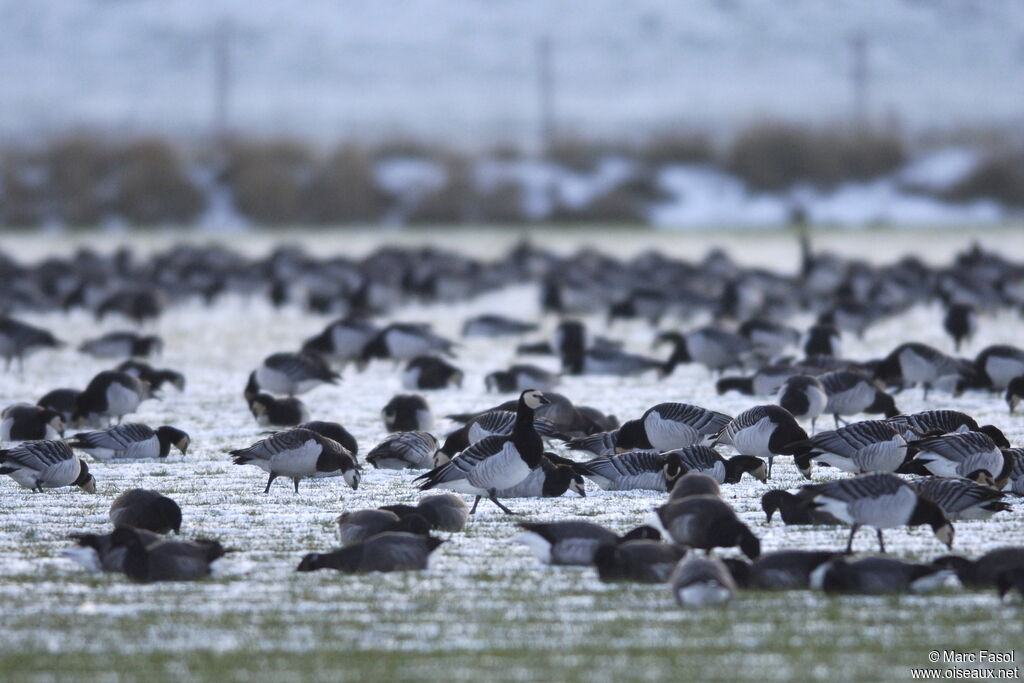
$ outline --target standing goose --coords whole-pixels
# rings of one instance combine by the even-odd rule
[[[621,491],[628,490],[651,490],[663,492],[670,491],[678,478],[688,471],[678,457],[669,465],[664,455],[655,450],[635,450],[612,456],[603,456],[575,465],[575,470],[598,485],[603,490]]]
[[[761,405],[747,410],[730,421],[719,433],[714,443],[732,446],[739,454],[757,457],[768,461],[768,478],[771,478],[772,460],[778,455],[792,455],[796,453],[794,443],[806,441],[808,436],[788,411],[776,405]]]
[[[147,536],[132,528],[120,527],[113,532],[111,539],[113,547],[124,547],[125,551],[123,563],[124,573],[132,580],[142,582],[195,580],[209,576],[211,563],[229,553],[219,542],[207,540],[193,541],[182,541],[160,540],[146,546]]]
[[[930,390],[941,380],[960,376],[961,370],[957,360],[930,346],[915,342],[901,344],[875,366],[875,378],[884,382],[888,386],[896,386],[901,387],[921,385],[926,399]]]
[[[379,469],[431,469],[433,465],[433,457],[438,447],[437,439],[428,432],[420,431],[399,432],[389,436],[366,455],[367,462]]]
[[[352,455],[338,443],[306,429],[297,428],[278,432],[244,449],[233,450],[230,454],[235,465],[253,464],[270,474],[264,493],[269,493],[272,482],[279,476],[292,478],[296,494],[301,479],[342,476],[352,489],[357,489],[361,478],[360,472]]]
[[[974,361],[974,366],[982,381],[989,388],[994,391],[1001,391],[1006,388],[1014,378],[1024,375],[1024,349],[1008,345],[995,345],[984,348],[976,357]]]
[[[618,544],[636,540],[660,540],[660,534],[654,529],[648,526],[640,526],[621,536],[602,526],[588,521],[565,520],[552,522],[521,522],[517,525],[525,531],[513,540],[528,546],[540,562],[556,565],[588,566],[594,563],[594,555],[601,546]]]
[[[50,440],[25,442],[13,448],[0,450],[0,474],[8,475],[22,486],[40,492],[45,488],[56,488],[73,485],[78,486],[89,493],[95,493],[96,485],[94,477],[90,474],[88,465],[73,453],[70,447],[64,442]]]
[[[143,336],[130,331],[115,331],[84,342],[79,347],[79,351],[98,358],[107,359],[113,359],[135,357],[141,358],[162,354],[164,343],[160,337],[152,335]]]
[[[788,411],[798,420],[809,420],[813,431],[817,419],[824,411],[828,402],[828,396],[824,386],[818,378],[807,375],[795,375],[788,378],[779,389],[776,400],[780,406]]]
[[[260,393],[249,402],[250,410],[258,425],[265,427],[294,427],[310,420],[310,414],[308,408],[300,399],[293,397],[276,398],[268,393]]]
[[[60,437],[64,430],[64,422],[60,413],[52,409],[25,403],[19,403],[6,407],[0,415],[0,442],[7,441],[22,441],[55,439]]]
[[[68,445],[83,451],[98,460],[163,458],[168,456],[172,445],[185,455],[190,444],[190,435],[179,429],[165,425],[154,430],[145,424],[135,423],[124,423],[104,430],[79,433],[68,440]]]
[[[381,412],[386,429],[390,432],[430,431],[434,425],[434,417],[426,400],[421,396],[413,394],[400,394],[394,396],[384,407]]]
[[[534,428],[534,410],[550,401],[540,392],[535,390],[527,390],[522,393],[519,399],[516,420],[510,436],[490,436],[474,444],[462,452],[459,456],[419,477],[414,481],[422,481],[420,490],[427,490],[438,487],[476,496],[470,515],[474,513],[481,498],[485,496],[506,514],[512,514],[510,510],[499,502],[496,496],[498,490],[511,487],[525,479],[533,469],[539,466],[543,455],[543,442]]]
[[[805,334],[802,346],[805,356],[812,357],[841,357],[841,336],[839,331],[834,325],[818,323],[810,327]]]
[[[955,353],[959,353],[962,342],[971,339],[977,331],[978,323],[977,312],[972,305],[964,303],[954,303],[948,307],[943,322],[943,327],[953,340]]]
[[[124,415],[135,412],[142,401],[152,397],[151,388],[138,378],[128,373],[116,371],[104,371],[97,374],[77,397],[75,412],[72,416],[72,422],[77,426],[101,424],[104,418],[108,424],[115,418],[119,424]]]
[[[5,369],[10,369],[12,359],[18,360],[19,367],[23,367],[25,356],[39,349],[46,348],[57,348],[64,345],[48,331],[28,324],[5,315],[0,315],[0,355],[5,359]]]
[[[60,415],[64,426],[71,425],[73,416],[77,409],[77,401],[81,391],[69,388],[58,388],[48,392],[36,402],[38,406],[55,411]]]
[[[674,343],[674,350],[666,363],[665,374],[671,374],[677,364],[695,362],[703,365],[712,372],[719,372],[731,367],[743,367],[744,363],[753,352],[751,341],[740,335],[713,327],[703,327],[685,334],[666,332],[658,335],[655,343],[668,342]]]
[[[651,524],[681,546],[709,551],[717,547],[739,547],[744,554],[751,559],[756,559],[760,553],[760,541],[738,517],[733,509],[718,497],[708,495],[702,496],[698,495],[676,499],[656,508],[651,518]]]
[[[625,422],[618,429],[571,440],[566,445],[573,450],[585,450],[598,455],[611,455],[615,453],[635,449],[654,449],[662,452],[694,445],[711,445],[719,432],[732,420],[730,416],[693,405],[682,403],[661,403],[649,409],[638,419]]]
[[[349,362],[357,360],[366,344],[379,332],[378,328],[368,322],[355,318],[343,318],[334,321],[327,325],[319,334],[308,339],[304,342],[301,351],[309,353],[316,353],[330,361],[343,367]]]
[[[708,474],[720,484],[738,484],[744,473],[748,473],[763,484],[767,478],[766,463],[759,458],[747,455],[737,455],[725,460],[717,451],[706,446],[696,445],[663,453],[666,463],[679,461],[678,469],[685,472]]]
[[[379,509],[393,512],[401,518],[411,515],[417,515],[422,517],[428,522],[432,529],[440,531],[457,532],[462,530],[468,520],[469,508],[462,498],[453,494],[444,493],[436,495],[424,496],[415,506],[402,504],[383,506]]]
[[[155,491],[137,488],[125,491],[114,500],[109,510],[109,517],[114,526],[127,526],[162,534],[172,531],[179,534],[182,521],[182,513],[180,507],[174,500]]]
[[[428,326],[403,323],[392,323],[382,329],[365,344],[356,361],[357,368],[363,370],[371,359],[384,359],[396,362],[406,361],[423,354],[437,353],[448,356],[453,356],[452,348],[454,344],[449,340],[439,336],[430,331]]]
[[[255,371],[255,381],[261,389],[271,394],[292,396],[306,392],[323,383],[336,384],[340,376],[331,370],[324,359],[317,354],[305,352],[295,353],[282,352],[269,355]]]
[[[698,557],[690,555],[684,558],[678,563],[669,579],[674,597],[680,606],[699,607],[710,605],[718,605],[728,602],[734,598],[737,592],[736,582],[729,570],[721,560],[711,557]]]
[[[498,491],[497,496],[501,498],[534,497],[558,497],[570,490],[583,498],[586,494],[583,477],[574,468],[575,463],[552,453],[545,453],[540,466],[530,472],[525,479],[513,486]]]
[[[686,553],[685,549],[675,545],[655,540],[631,540],[620,543],[604,545],[595,550],[593,563],[597,570],[600,579],[605,582],[624,581],[647,583],[663,583],[668,580],[674,568]]]
[[[1005,494],[991,487],[978,484],[968,479],[947,477],[927,477],[913,483],[919,494],[939,506],[945,516],[951,521],[966,520],[984,520],[1001,511],[1008,511],[1012,508],[1001,500]]]
[[[329,553],[310,553],[303,557],[296,571],[306,572],[324,569],[332,569],[347,573],[384,572],[414,570],[423,570],[427,568],[430,556],[443,542],[442,539],[405,532],[383,532],[375,535],[363,541]]]
[[[826,483],[806,486],[804,490],[809,498],[808,505],[831,515],[840,521],[852,527],[846,550],[852,553],[852,543],[857,530],[862,526],[870,526],[876,529],[880,550],[884,553],[883,529],[929,524],[938,540],[951,548],[954,536],[954,528],[943,514],[940,506],[920,496],[912,486],[893,473],[875,473]]]
[[[506,436],[511,434],[517,422],[517,411],[493,410],[470,419],[465,425],[447,435],[444,443],[441,447],[440,452],[449,458],[464,450],[470,446],[490,436]],[[543,437],[550,437],[555,435],[557,430],[552,422],[542,417],[534,416],[533,426],[536,432]]]
[[[808,480],[811,475],[811,462],[820,461],[848,473],[859,474],[871,472],[895,472],[905,461],[908,448],[906,440],[889,422],[881,420],[868,420],[854,423],[836,430],[818,433],[800,445],[795,458],[798,469]]]
[[[982,427],[986,431],[956,433],[948,435],[921,439],[913,443],[917,452],[906,470],[917,473],[948,477],[967,477],[982,469],[997,479],[1007,476],[1007,458],[1000,449],[1010,445],[998,430]]]
[[[874,381],[859,372],[846,370],[840,370],[827,373],[819,377],[828,397],[824,413],[833,414],[836,428],[840,426],[840,417],[865,413],[872,414],[883,413],[887,418],[896,416],[899,412],[896,408],[893,397],[879,388]]]

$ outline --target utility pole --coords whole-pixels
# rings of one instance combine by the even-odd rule
[[[869,123],[869,92],[868,39],[865,31],[861,30],[851,35],[849,42],[851,61],[850,78],[852,102],[852,122],[857,129],[864,129]]]
[[[230,100],[233,74],[231,67],[231,50],[233,38],[233,27],[229,18],[223,18],[216,26],[213,33],[213,94],[213,119],[212,124],[214,138],[219,141],[224,141],[229,133]]]
[[[554,79],[552,57],[552,41],[550,36],[546,34],[539,37],[536,42],[537,78],[539,114],[539,144],[542,157],[547,157],[553,146],[556,137],[554,103]]]

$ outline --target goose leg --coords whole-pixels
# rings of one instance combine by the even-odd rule
[[[926,400],[928,399],[928,394],[931,387],[930,383],[924,383],[923,386],[923,399]]]
[[[859,525],[854,524],[851,528],[851,531],[846,549],[846,553],[851,553],[853,540],[856,533],[859,529]]]
[[[476,496],[474,502],[469,514],[475,514],[478,505],[482,497],[483,496]]]
[[[881,529],[876,529],[880,550],[881,554],[886,552],[884,544],[883,533]]]
[[[767,477],[765,477],[769,479],[771,478],[772,468],[773,458],[769,458],[768,460],[768,464]]]
[[[816,418],[812,418],[811,425],[812,429],[811,434],[813,436],[816,430],[816,426],[815,428],[817,418],[815,417]]]
[[[300,478],[296,477],[293,478],[294,487],[294,491],[296,494],[298,493]]]
[[[489,500],[501,509],[505,513],[510,515],[517,514],[513,512],[499,501],[496,496],[496,491],[493,489],[489,491]]]
[[[268,494],[272,483],[278,476],[276,473],[271,472],[264,492],[266,494]]]
[[[834,413],[835,428],[838,429],[839,427],[839,417],[838,413]]]

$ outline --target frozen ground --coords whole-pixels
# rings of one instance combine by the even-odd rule
[[[513,544],[514,522],[485,503],[464,533],[449,536],[428,572],[357,576],[293,571],[303,553],[333,547],[332,519],[345,510],[418,499],[409,474],[366,470],[360,490],[353,492],[339,480],[304,482],[297,496],[281,481],[265,497],[263,472],[230,464],[226,451],[261,438],[240,394],[247,372],[271,351],[292,349],[328,321],[290,308],[276,312],[263,302],[234,298],[208,310],[195,303],[173,308],[152,328],[168,342],[159,364],[180,369],[188,378],[187,392],[146,404],[134,418],[152,424],[174,423],[192,433],[192,451],[160,462],[95,464],[98,496],[67,489],[36,495],[0,479],[0,678],[46,680],[137,678],[300,681],[435,678],[529,680],[907,678],[911,666],[926,666],[931,649],[1008,650],[1022,643],[1021,605],[1002,605],[994,593],[951,589],[929,597],[829,598],[816,593],[746,593],[724,610],[685,611],[675,606],[665,586],[603,585],[590,569],[555,569],[538,565],[525,547]],[[90,575],[60,556],[68,532],[106,529],[108,504],[117,493],[134,485],[157,489],[177,499],[184,511],[183,535],[217,537],[241,551],[221,561],[211,580],[188,584],[133,585],[120,576]],[[569,378],[558,389],[574,400],[630,418],[659,401],[687,401],[735,414],[757,400],[714,393],[712,378],[701,368],[683,366],[669,379]],[[304,397],[316,418],[340,421],[356,435],[363,453],[385,436],[378,410],[401,385],[390,365],[377,363],[362,375],[347,370],[340,386],[318,388]],[[930,260],[947,256],[974,237],[1011,255],[1024,253],[1021,232],[907,233],[876,232],[825,236],[821,243],[888,262],[918,245]],[[776,236],[757,234],[710,236],[595,235],[587,242],[623,251],[658,244],[675,253],[699,257],[711,243],[722,242],[745,260],[788,270],[795,263],[793,244]],[[634,526],[664,496],[646,492],[608,493],[590,489],[587,497],[513,502],[526,520],[586,517],[620,530]],[[32,356],[23,374],[7,373],[0,384],[0,405],[36,398],[56,386],[81,386],[106,364],[71,351]],[[482,375],[513,361],[512,344],[466,340],[457,363],[467,371],[463,389],[428,393],[436,415],[489,406],[508,397],[484,393]],[[767,526],[757,503],[766,486],[747,480],[723,492],[762,539],[764,548],[842,548],[846,529]],[[394,318],[432,322],[440,332],[455,334],[464,316],[488,310],[530,317],[537,312],[535,290],[519,286],[465,304],[396,311]],[[848,356],[869,358],[910,337],[947,349],[938,308],[922,308],[871,329],[864,340],[846,339]],[[1014,510],[987,522],[958,522],[955,550],[972,556],[998,545],[1024,543],[1024,508],[1014,500]],[[1024,442],[1022,417],[1008,417],[1003,401],[979,394],[923,402],[918,391],[897,397],[904,412],[931,407],[956,407],[1001,427],[1016,446]],[[121,325],[77,314],[33,317],[72,343]],[[888,532],[886,542],[900,558],[929,558],[944,551],[927,529]],[[1006,314],[985,318],[968,354],[995,342],[1020,343],[1021,319]],[[28,258],[73,244],[22,237],[3,244]],[[331,235],[314,242],[321,254],[346,248],[366,250],[375,240]],[[647,352],[652,333],[641,326],[621,325],[608,332]],[[790,462],[780,462],[770,486],[797,486],[802,482]],[[491,253],[499,244],[491,235],[459,236],[463,247]],[[546,237],[563,249],[583,241],[579,232]],[[856,548],[872,550],[871,534],[863,531]],[[255,251],[271,243],[261,235],[247,243]],[[100,249],[113,246],[107,235],[95,243]]]

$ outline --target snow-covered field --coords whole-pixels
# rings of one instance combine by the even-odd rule
[[[928,596],[830,598],[811,592],[746,593],[725,609],[688,611],[677,608],[665,586],[603,585],[592,570],[541,567],[524,546],[511,543],[517,519],[587,517],[621,531],[637,524],[664,496],[648,492],[604,492],[589,488],[587,497],[511,501],[520,518],[507,518],[486,502],[464,532],[448,536],[429,571],[363,576],[293,572],[303,553],[334,547],[333,520],[341,511],[419,499],[409,474],[366,469],[358,492],[336,479],[304,481],[297,495],[281,480],[264,496],[262,471],[230,464],[227,451],[262,438],[240,394],[247,374],[269,352],[294,349],[328,321],[291,307],[276,311],[263,301],[230,298],[209,309],[195,302],[170,309],[151,329],[167,341],[160,365],[184,371],[189,384],[182,395],[168,388],[162,401],[145,403],[134,419],[151,424],[175,424],[192,434],[192,449],[161,462],[96,463],[97,496],[68,488],[36,495],[0,478],[0,678],[47,680],[132,677],[235,680],[498,679],[614,680],[704,677],[738,679],[907,678],[910,666],[926,666],[930,650],[1010,650],[1024,642],[1020,605],[1001,604],[994,593],[950,589]],[[197,583],[134,585],[121,576],[88,574],[60,555],[69,532],[107,529],[107,507],[118,492],[135,486],[157,489],[179,501],[184,512],[183,535],[215,537],[240,550],[217,563],[214,578]],[[755,398],[715,394],[712,377],[702,368],[682,365],[669,379],[566,378],[558,389],[572,399],[629,419],[661,401],[686,401],[734,414],[758,402]],[[61,351],[31,356],[24,373],[5,373],[0,384],[0,405],[35,399],[56,386],[82,386],[107,364],[72,351],[78,341],[124,325],[111,319],[100,325],[81,312],[28,317],[73,344]],[[362,454],[386,436],[378,411],[402,387],[390,364],[377,363],[361,375],[347,369],[341,385],[318,388],[303,397],[316,419],[340,421],[358,438]],[[588,243],[622,253],[654,245],[695,258],[718,242],[744,261],[790,270],[795,262],[795,245],[775,234],[666,236],[567,233],[546,236],[561,249]],[[824,236],[818,244],[886,262],[914,249],[930,260],[943,259],[975,238],[1010,255],[1024,254],[1022,232],[938,233],[876,232]],[[514,342],[463,340],[457,363],[467,372],[463,388],[428,393],[436,416],[487,407],[509,397],[484,393],[482,375],[512,363]],[[768,526],[758,502],[766,486],[748,479],[722,490],[762,541],[764,549],[844,547],[847,529]],[[538,293],[531,287],[514,287],[465,303],[395,311],[394,319],[431,322],[438,331],[455,337],[464,317],[484,311],[535,317]],[[910,338],[950,350],[938,308],[921,308],[870,329],[864,340],[845,339],[848,357],[873,357]],[[914,390],[896,397],[903,412],[935,407],[959,408],[1003,429],[1015,446],[1024,443],[1024,418],[1007,416],[1003,400],[975,393],[955,399],[937,393],[927,404]],[[973,556],[996,546],[1024,543],[1024,506],[1013,500],[1014,509],[987,522],[958,522],[955,551]],[[895,556],[926,559],[945,552],[926,528],[887,532],[886,543]],[[1007,313],[985,318],[967,356],[992,343],[1020,343],[1021,318]],[[324,254],[347,249],[359,252],[391,236],[343,235],[299,236]],[[3,244],[28,259],[74,246],[76,237],[57,245],[53,237],[18,237]],[[647,353],[653,334],[645,326],[620,323],[604,331]],[[459,235],[461,248],[487,254],[504,245],[490,234]],[[777,464],[771,487],[795,487],[804,482],[785,458]],[[856,549],[873,551],[873,535],[862,531]],[[257,234],[246,248],[264,250],[272,239]],[[94,246],[108,249],[117,237],[91,237]],[[441,419],[439,433],[453,425]]]

